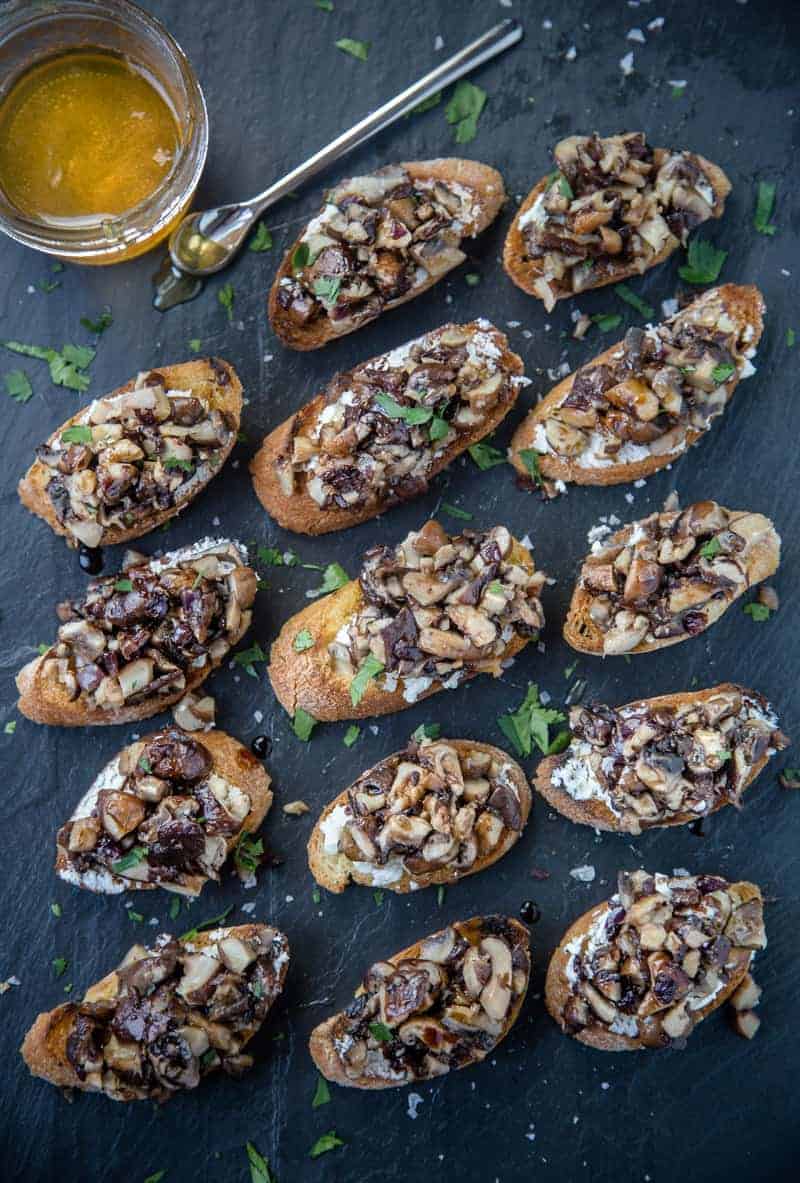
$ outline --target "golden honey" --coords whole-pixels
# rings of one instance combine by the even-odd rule
[[[126,59],[101,50],[76,50],[35,64],[18,79],[0,105],[0,189],[20,213],[41,222],[64,228],[125,213],[151,195],[168,177],[180,145],[179,127],[170,105],[155,84]]]

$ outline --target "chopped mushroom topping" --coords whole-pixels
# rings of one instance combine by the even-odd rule
[[[761,695],[732,685],[707,698],[692,698],[676,707],[643,702],[616,709],[599,704],[573,707],[570,712],[571,744],[558,758],[550,780],[577,800],[601,800],[615,816],[620,827],[633,833],[677,819],[688,820],[686,815],[705,816],[725,803],[740,804],[742,791],[755,766],[766,755],[785,748],[789,741],[778,729],[778,721],[770,705]]]
[[[71,699],[83,698],[89,710],[113,711],[163,697],[177,697],[197,671],[216,667],[249,627],[256,588],[256,574],[245,565],[246,553],[236,542],[209,540],[151,561],[135,554],[120,576],[105,577],[91,582],[83,599],[61,603],[56,611],[62,622],[57,641],[42,658],[44,673],[55,678]]]
[[[534,570],[528,556],[514,543],[506,527],[497,526],[483,533],[467,531],[460,535],[448,536],[437,521],[429,521],[420,531],[411,533],[397,547],[379,546],[367,552],[359,580],[365,604],[341,627],[329,649],[335,664],[350,678],[370,656],[386,670],[382,685],[387,692],[396,689],[400,677],[405,681],[404,696],[407,702],[414,702],[437,678],[449,689],[474,672],[500,673],[507,648],[513,637],[535,638],[545,622],[539,595],[546,576]]]
[[[277,297],[279,306],[300,326],[326,316],[342,333],[376,318],[381,312],[432,280],[437,279],[467,258],[459,247],[463,237],[474,234],[479,212],[477,192],[453,181],[413,180],[401,166],[390,166],[370,175],[351,178],[330,191],[321,213],[308,224],[292,257],[293,276],[281,279]]]
[[[230,844],[239,836],[252,807],[249,795],[213,770],[212,756],[202,742],[171,727],[129,746],[104,771],[57,836],[59,876],[79,885],[110,892],[156,884],[186,895],[198,894],[207,879],[217,880]]]
[[[418,885],[424,885],[431,875],[443,869],[455,875],[468,873],[477,860],[486,860],[511,835],[522,831],[522,805],[510,762],[498,760],[492,753],[476,748],[461,754],[449,742],[424,739],[372,768],[355,782],[348,792],[348,805],[333,810],[334,825],[323,824],[326,852],[338,851],[354,862],[358,871],[381,884],[393,883],[407,873]]]
[[[345,1074],[355,1082],[364,1077],[399,1085],[436,1076],[483,1060],[504,1036],[527,989],[530,967],[527,930],[517,922],[497,915],[456,923],[418,943],[415,956],[373,964],[350,1006],[335,1019],[330,1034]]]
[[[426,492],[429,474],[436,461],[464,435],[475,438],[497,407],[513,402],[516,386],[528,380],[513,375],[502,362],[507,340],[484,319],[475,325],[448,325],[336,377],[329,384],[321,397],[294,418],[288,450],[276,461],[281,487],[287,497],[302,488],[322,509],[344,509],[376,503],[390,504]]]
[[[709,875],[675,877],[638,871],[619,873],[618,893],[598,909],[590,929],[563,946],[569,957],[565,974],[571,991],[561,1011],[562,1026],[571,1033],[606,1031],[642,1041],[647,1047],[663,1047],[689,1034],[701,1017],[701,1013],[751,961],[755,951],[766,946],[760,893],[751,883],[729,883],[721,877]]]
[[[722,292],[712,289],[661,325],[629,328],[622,343],[609,360],[580,368],[562,402],[537,427],[534,444],[537,451],[589,469],[636,462],[650,456],[667,456],[686,448],[688,433],[703,433],[725,408],[735,383],[755,372],[750,359],[754,354],[752,326],[735,323],[727,312]]]
[[[82,1002],[60,1008],[61,1022],[66,1011],[72,1020],[66,1043],[66,1057],[86,1090],[102,1092],[114,1100],[148,1099],[163,1102],[178,1090],[195,1088],[203,1077],[220,1068],[232,1075],[239,1075],[252,1065],[252,1058],[241,1051],[250,1036],[258,1029],[282,988],[289,955],[285,935],[267,926],[252,926],[243,937],[235,930],[219,929],[209,935],[215,938],[196,953],[191,941],[180,941],[163,933],[150,949],[135,945],[113,976],[113,993],[104,986],[89,988]]]
[[[717,214],[721,203],[697,155],[687,152],[674,153],[648,147],[643,133],[629,133],[605,138],[572,136],[560,142],[554,150],[556,169],[531,208],[522,215],[518,223],[530,258],[541,260],[542,274],[535,282],[536,291],[550,312],[558,298],[599,286],[622,267],[643,272],[663,253],[685,243],[691,229]]]
[[[768,519],[757,513],[730,511],[712,501],[702,501],[681,510],[655,513],[621,531],[603,544],[596,543],[581,569],[579,587],[591,595],[589,617],[603,634],[603,653],[624,654],[641,644],[684,635],[697,635],[715,621],[730,601],[748,586],[747,561],[752,546],[774,532]]]
[[[95,548],[104,544],[108,530],[128,530],[186,501],[200,484],[207,482],[233,438],[235,427],[228,417],[189,390],[166,390],[163,375],[156,371],[139,374],[132,390],[94,401],[64,432],[60,429],[37,449],[37,459],[48,468],[46,492],[58,519],[70,533],[73,543]]]

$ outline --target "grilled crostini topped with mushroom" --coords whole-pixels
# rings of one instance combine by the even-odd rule
[[[527,989],[531,969],[527,928],[515,920],[501,916],[487,916],[456,922],[384,961],[377,962],[368,971],[348,1008],[315,1028],[310,1039],[310,1052],[322,1075],[340,1084],[365,1089],[389,1088],[441,1076],[452,1069],[466,1067],[485,1059],[508,1033],[517,1018]]]
[[[539,471],[545,482],[573,482],[579,484],[616,484],[640,479],[667,465],[703,435],[726,408],[739,381],[755,372],[751,361],[762,332],[763,301],[757,288],[728,285],[708,291],[661,325],[629,328],[624,339],[557,385],[529,414],[512,438],[510,457],[522,477],[531,471],[525,463],[525,449],[537,452]]]
[[[712,501],[701,501],[682,510],[666,510],[624,527],[604,542],[596,542],[583,564],[564,628],[564,637],[572,647],[582,652],[609,655],[647,652],[682,641],[707,629],[751,586],[767,578],[779,567],[780,539],[770,520],[761,514],[743,510],[729,510]]]
[[[302,350],[315,349],[340,336],[354,331],[386,311],[422,293],[466,259],[460,243],[482,232],[496,217],[506,198],[501,175],[486,165],[464,159],[443,159],[386,166],[369,175],[347,178],[327,192],[325,205],[286,253],[269,296],[269,317],[273,329],[285,345]]]
[[[756,951],[766,946],[760,888],[748,882],[730,883],[718,875],[663,875],[640,870],[619,873],[617,894],[584,915],[567,930],[548,967],[545,996],[546,1008],[565,1033],[599,1050],[624,1051],[664,1047],[689,1035],[695,1026],[733,994],[744,980]]]
[[[404,893],[434,884],[446,884],[485,869],[505,854],[519,837],[529,815],[531,796],[523,770],[500,749],[473,740],[421,739],[369,769],[325,808],[313,831],[308,844],[310,870],[317,881],[329,890],[341,893],[351,881]]]
[[[252,1056],[243,1052],[282,990],[289,959],[289,944],[282,932],[262,924],[250,924],[175,937],[160,934],[150,948],[135,944],[117,969],[87,990],[81,1002],[67,1002],[39,1016],[23,1042],[22,1055],[31,1073],[61,1087],[102,1093],[114,1101],[167,1101],[179,1091],[194,1089],[206,1075],[221,1069],[237,1077],[253,1065]]]
[[[600,829],[639,835],[644,829],[685,824],[710,815],[728,804],[740,806],[743,794],[775,752],[784,749],[789,742],[779,729],[777,717],[769,703],[758,693],[729,683],[704,690],[660,696],[614,708],[599,704],[571,707],[569,719],[571,735],[570,745],[563,753],[545,758],[538,767],[534,784],[550,805],[572,820]]]
[[[84,597],[58,605],[57,612],[61,622],[56,643],[22,669],[17,678],[20,711],[34,721],[64,725],[119,723],[149,717],[182,698],[184,694],[201,684],[249,628],[257,583],[255,572],[246,565],[246,552],[238,542],[210,538],[152,560],[130,551],[119,575],[92,580]]]
[[[520,358],[509,350],[506,337],[485,319],[463,325],[447,325],[333,378],[324,391],[267,437],[251,465],[255,490],[267,510],[283,527],[304,533],[319,534],[360,523],[397,503],[426,493],[430,479],[461,453],[495,429],[515,403],[520,386],[527,383]]]
[[[434,520],[396,546],[377,546],[367,552],[359,578],[293,616],[283,627],[271,651],[269,675],[278,700],[292,716],[300,709],[323,721],[363,717],[400,710],[441,689],[452,689],[481,672],[499,676],[507,662],[543,627],[544,618],[539,596],[546,577],[535,569],[532,556],[503,526],[451,536]],[[298,634],[313,643],[295,646]]]
[[[37,459],[19,484],[19,494],[26,507],[41,517],[72,546],[98,547],[138,538],[182,511],[222,467],[238,437],[243,390],[232,365],[212,357],[142,373],[122,388],[94,402],[57,429],[37,451]]]
[[[56,869],[61,878],[82,888],[106,894],[159,887],[188,896],[197,896],[210,878],[218,882],[223,863],[243,836],[258,829],[271,804],[270,779],[263,767],[247,748],[223,733],[212,731],[197,739],[172,726],[129,745],[103,769],[58,835]]]
[[[554,150],[555,171],[541,180],[522,203],[507,236],[504,251],[504,268],[517,287],[541,299],[549,312],[558,300],[638,274],[663,261],[680,245],[685,245],[691,230],[711,218],[721,217],[731,184],[720,168],[696,153],[649,147],[643,133],[625,133],[602,138],[597,135],[571,136],[561,141]]]

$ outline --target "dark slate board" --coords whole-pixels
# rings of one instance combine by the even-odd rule
[[[133,925],[120,898],[93,898],[56,881],[52,869],[54,833],[101,765],[132,736],[130,727],[76,731],[40,728],[20,719],[14,736],[0,735],[4,764],[0,979],[16,973],[22,984],[2,996],[4,1177],[24,1180],[137,1181],[163,1168],[167,1182],[247,1179],[244,1142],[256,1142],[281,1183],[310,1180],[355,1183],[435,1176],[470,1183],[531,1179],[772,1180],[788,1178],[799,1148],[792,1072],[800,1047],[794,1003],[800,886],[794,795],[778,789],[774,765],[761,779],[742,815],[726,809],[699,839],[686,828],[652,833],[635,842],[573,826],[537,802],[527,833],[500,865],[449,890],[441,907],[433,890],[406,899],[355,888],[314,905],[304,846],[317,810],[365,767],[402,745],[419,722],[437,720],[446,734],[502,742],[494,718],[518,702],[531,679],[562,700],[573,655],[560,638],[560,627],[588,530],[602,515],[643,516],[676,489],[683,501],[709,496],[771,514],[785,538],[778,618],[758,625],[734,607],[706,636],[644,659],[579,662],[592,696],[614,702],[735,678],[764,691],[782,710],[786,731],[800,735],[795,689],[798,652],[795,596],[798,512],[793,480],[800,413],[786,328],[800,328],[800,218],[790,179],[798,127],[796,3],[710,3],[572,4],[337,0],[333,15],[307,1],[150,4],[183,44],[205,87],[212,120],[212,147],[200,199],[205,205],[236,198],[263,186],[437,61],[436,36],[450,52],[505,15],[523,16],[524,44],[476,76],[490,96],[469,154],[500,167],[514,196],[546,171],[553,141],[573,131],[646,129],[652,143],[691,147],[723,165],[735,186],[723,221],[707,235],[731,252],[722,278],[758,283],[769,313],[757,371],[701,446],[641,489],[574,490],[552,505],[519,491],[506,467],[483,474],[461,462],[424,499],[341,536],[297,543],[267,520],[250,489],[246,463],[261,436],[319,389],[328,375],[445,321],[485,314],[507,329],[534,382],[496,441],[504,446],[524,409],[551,385],[546,369],[585,362],[606,343],[595,329],[583,343],[572,342],[569,304],[551,314],[510,285],[498,263],[511,207],[470,251],[470,263],[424,297],[318,354],[291,354],[276,342],[265,322],[265,295],[282,249],[319,202],[321,184],[272,212],[273,253],[245,255],[197,301],[162,317],[149,305],[154,256],[112,269],[67,268],[50,296],[28,287],[49,274],[49,260],[2,240],[0,336],[53,345],[87,339],[77,320],[112,304],[114,317],[93,367],[92,394],[103,393],[142,368],[185,359],[191,337],[236,364],[246,386],[245,442],[221,476],[167,535],[145,540],[148,550],[218,532],[298,550],[306,561],[357,567],[359,553],[377,541],[398,539],[432,512],[443,490],[485,526],[500,521],[533,538],[539,561],[558,581],[545,595],[547,653],[528,648],[502,682],[483,680],[366,728],[352,750],[342,746],[345,724],[319,728],[308,747],[296,741],[266,682],[225,670],[213,679],[220,726],[248,742],[261,730],[272,736],[276,806],[266,824],[267,843],[286,861],[246,894],[233,881],[209,889],[180,928],[255,898],[258,916],[287,930],[294,951],[287,989],[259,1038],[257,1068],[241,1082],[219,1078],[157,1110],[149,1104],[122,1106],[78,1094],[70,1106],[58,1091],[28,1077],[16,1050],[33,1016],[102,976],[135,940],[158,929]],[[610,892],[617,868],[713,870],[758,881],[768,898],[769,947],[756,966],[764,992],[762,1031],[752,1045],[735,1037],[720,1013],[701,1026],[684,1050],[616,1057],[593,1052],[560,1035],[540,1003],[546,958],[570,920]],[[536,964],[529,1000],[512,1036],[484,1066],[415,1089],[423,1098],[415,1121],[408,1118],[408,1089],[367,1095],[334,1088],[331,1105],[311,1111],[316,1076],[305,1046],[311,1027],[346,1001],[367,964],[452,919],[483,911],[516,911],[528,897],[543,911],[532,933]],[[79,397],[49,385],[43,365],[25,363],[37,395],[26,407],[4,402],[2,503],[5,553],[2,574],[3,721],[15,719],[13,674],[54,631],[53,604],[85,583],[74,556],[16,501],[15,484],[35,444],[79,405]],[[392,129],[351,158],[345,171],[456,152],[441,106]],[[269,571],[252,636],[267,645],[319,575],[298,569]],[[769,239],[752,230],[756,178],[778,182],[777,235]],[[655,308],[677,291],[677,257],[633,286]],[[367,65],[337,53],[332,43],[344,35],[373,41]],[[607,290],[579,300],[582,310],[634,314]],[[318,1136],[334,1128],[348,1145],[312,1163],[307,1153]],[[166,927],[169,896],[137,897],[134,907]],[[228,279],[236,288],[235,323],[229,326],[215,294]],[[313,812],[299,821],[282,815],[280,804],[302,796]],[[666,23],[639,45],[625,35],[660,15]],[[597,880],[588,886],[568,874],[581,863],[596,866]],[[635,73],[624,80],[618,62],[633,49]],[[671,98],[670,79],[687,80],[683,98]],[[57,982],[50,963],[58,955],[70,961]],[[551,872],[545,883],[530,878],[534,865]],[[479,272],[480,286],[466,286],[464,272]],[[20,363],[4,353],[3,372]]]

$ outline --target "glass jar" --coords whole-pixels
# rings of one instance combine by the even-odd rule
[[[4,99],[23,73],[42,60],[75,50],[102,50],[125,58],[146,78],[153,79],[171,106],[178,129],[178,146],[169,172],[148,197],[119,215],[80,219],[80,226],[56,226],[18,210],[0,189],[0,229],[19,242],[65,260],[96,265],[114,263],[143,253],[168,236],[190,207],[205,163],[208,145],[208,117],[203,93],[183,50],[157,20],[128,0],[16,0],[0,14],[0,100]]]

